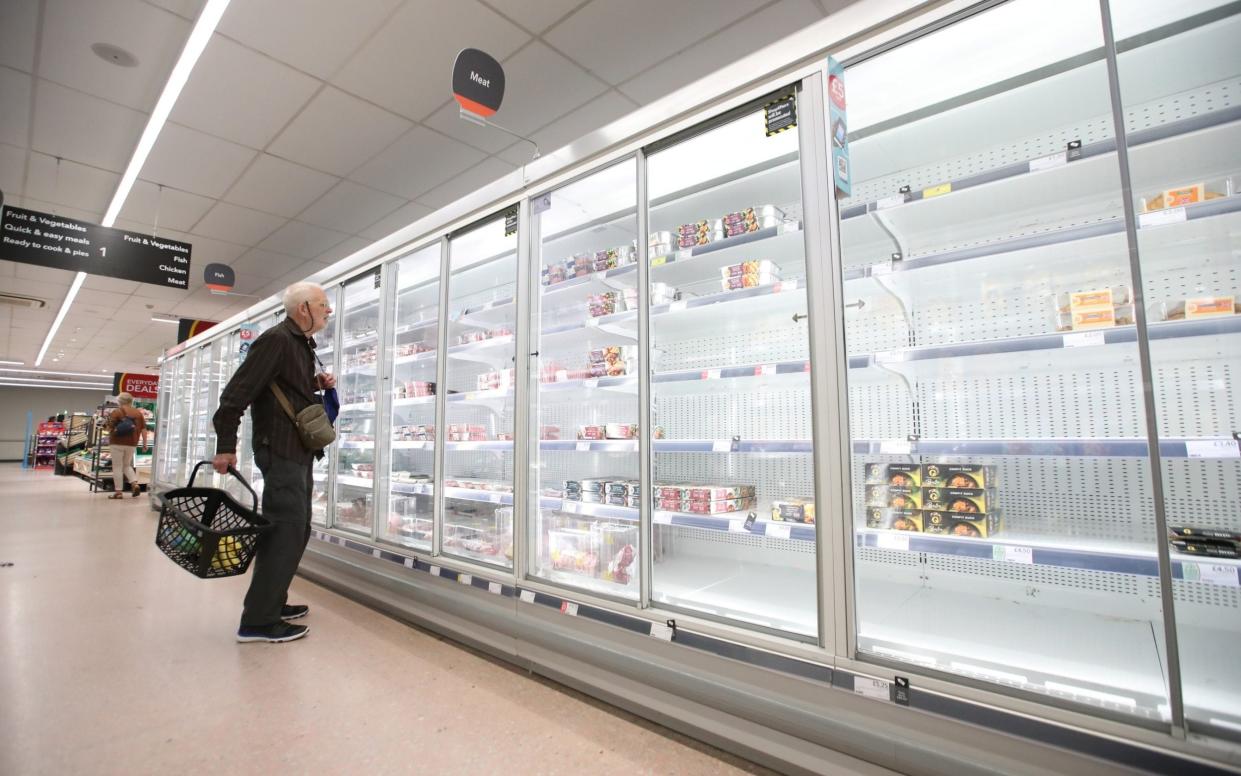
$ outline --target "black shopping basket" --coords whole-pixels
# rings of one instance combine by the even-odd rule
[[[203,461],[195,466],[186,487],[169,490],[159,495],[162,506],[157,531],[156,546],[181,567],[201,578],[216,578],[243,574],[250,564],[262,534],[270,530],[272,523],[257,513],[258,496],[242,476],[231,466],[228,470],[252,495],[252,508],[244,508],[225,490],[209,487],[195,487],[194,482],[199,469],[211,462]]]

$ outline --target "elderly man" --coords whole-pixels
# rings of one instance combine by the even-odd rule
[[[305,448],[291,419],[277,401],[271,386],[278,386],[296,413],[321,399],[317,391],[335,386],[334,376],[316,369],[313,335],[325,329],[332,311],[323,288],[313,283],[297,283],[286,289],[283,297],[286,319],[254,340],[244,361],[223,390],[213,421],[218,441],[212,466],[221,474],[236,464],[237,431],[244,411],[251,408],[254,458],[264,477],[262,513],[275,527],[259,544],[237,636],[239,642],[287,642],[306,636],[308,627],[287,622],[307,615],[308,606],[287,604],[287,592],[310,536],[313,460],[324,452]]]

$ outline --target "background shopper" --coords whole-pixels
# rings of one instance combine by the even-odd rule
[[[220,474],[236,464],[237,430],[243,413],[250,408],[253,425],[253,447],[255,460],[264,477],[261,514],[273,523],[273,529],[260,540],[254,560],[251,583],[246,596],[237,641],[287,642],[305,636],[309,628],[287,622],[308,614],[308,606],[287,604],[288,589],[310,536],[313,460],[324,452],[305,448],[294,424],[277,401],[271,386],[277,385],[296,413],[321,400],[316,391],[334,387],[336,378],[325,372],[315,373],[314,334],[325,329],[332,311],[323,288],[310,282],[290,285],[283,297],[286,319],[254,340],[244,361],[225,387],[213,421],[218,440],[213,465]]]
[[[106,426],[109,437],[109,449],[111,457],[114,486],[114,493],[108,498],[117,499],[123,498],[125,477],[129,479],[133,497],[139,497],[141,490],[135,466],[136,449],[140,442],[145,445],[147,427],[143,413],[133,406],[133,396],[126,392],[121,392],[117,398],[119,406],[110,413]]]

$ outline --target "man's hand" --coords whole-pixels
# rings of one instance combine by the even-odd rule
[[[220,474],[226,474],[230,466],[235,468],[237,464],[237,456],[233,453],[219,453],[214,456],[212,463],[213,469]]]
[[[319,387],[324,390],[334,388],[336,384],[336,378],[331,374],[326,372],[322,372],[317,375]]]

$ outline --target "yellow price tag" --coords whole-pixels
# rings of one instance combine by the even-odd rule
[[[660,266],[665,264],[667,260],[667,256],[662,256],[651,259],[650,266],[655,267]]]
[[[923,190],[923,198],[926,199],[946,194],[952,191],[952,183],[946,183],[941,185],[929,188]]]

